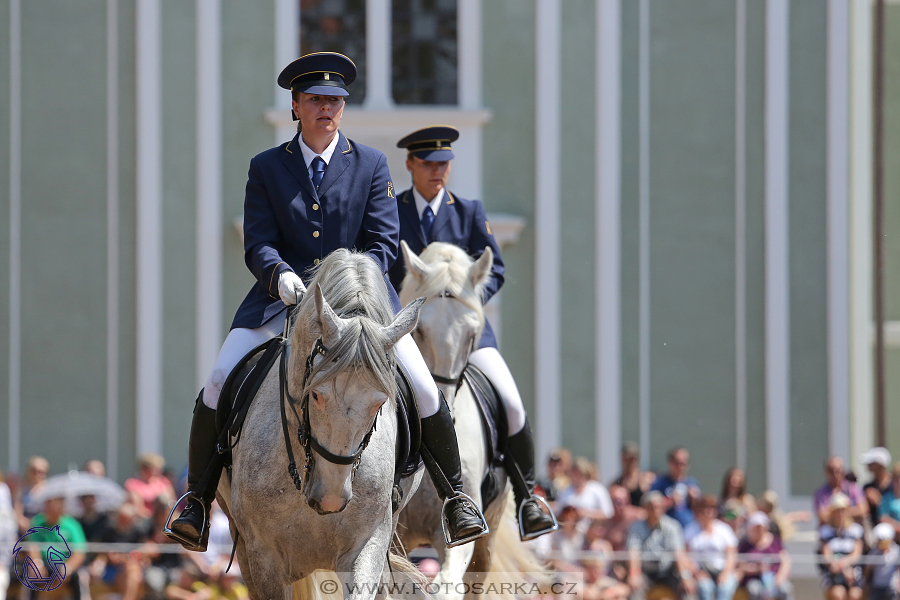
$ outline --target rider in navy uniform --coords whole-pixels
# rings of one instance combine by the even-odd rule
[[[400,236],[417,255],[433,240],[458,245],[476,260],[488,246],[493,252],[492,278],[484,286],[483,303],[487,302],[500,288],[504,281],[504,265],[481,201],[463,199],[451,193],[445,186],[454,156],[450,144],[460,136],[457,129],[447,126],[433,126],[416,131],[401,139],[397,145],[408,151],[406,165],[412,176],[414,187],[396,195],[400,218]],[[512,477],[514,493],[521,518],[520,527],[524,538],[529,539],[551,531],[557,526],[552,516],[542,511],[533,494],[535,473],[533,440],[520,395],[509,369],[497,348],[497,342],[490,323],[485,321],[484,331],[477,348],[470,356],[469,361],[485,373],[500,394],[508,419],[508,449],[524,478]],[[389,271],[392,284],[398,290],[407,271],[402,253]]]
[[[171,528],[171,536],[190,550],[206,551],[210,505],[214,497],[222,466],[216,448],[217,436],[215,414],[221,389],[231,370],[247,352],[283,331],[287,305],[296,303],[304,292],[313,267],[335,249],[346,248],[368,252],[385,274],[397,258],[400,226],[387,160],[381,152],[349,140],[338,130],[350,84],[356,77],[356,65],[347,57],[337,53],[323,52],[305,55],[289,64],[278,77],[278,85],[291,91],[293,117],[301,123],[293,140],[258,155],[251,160],[244,204],[244,243],[246,264],[257,280],[240,306],[213,369],[195,405],[190,437],[188,482],[191,500]],[[411,380],[421,416],[422,442],[434,459],[429,469],[439,491],[446,488],[438,483],[445,477],[454,491],[444,508],[451,543],[478,537],[487,531],[481,512],[462,491],[460,460],[451,416],[413,340],[407,335],[395,344],[395,356]],[[400,310],[399,301],[391,285],[387,286],[395,312]]]

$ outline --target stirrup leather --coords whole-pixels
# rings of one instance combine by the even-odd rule
[[[560,528],[556,516],[545,499],[538,495],[533,494],[532,496],[521,503],[518,510],[517,519],[520,537],[521,541],[527,541],[535,538],[550,532],[556,531]],[[553,524],[552,528],[539,531],[528,534],[524,531],[523,518],[523,510],[527,501],[532,499],[537,501],[539,505],[542,505],[542,510],[551,517]]]
[[[173,505],[165,524],[163,532],[166,536],[180,544],[190,551],[198,551],[202,552],[206,550],[202,545],[204,534],[208,533],[209,515],[205,503],[193,491],[188,491]],[[202,508],[203,514],[203,523],[198,541],[187,538],[170,528],[175,509],[181,504],[184,499],[194,500],[199,503]]]
[[[465,544],[491,533],[483,514],[475,501],[468,495],[462,492],[457,492],[451,497],[445,498],[442,505],[441,514],[441,524],[446,546],[447,548],[451,548]],[[449,525],[447,515],[447,508],[449,504],[461,501],[468,501],[484,525],[482,530],[454,541],[450,539],[449,530]]]

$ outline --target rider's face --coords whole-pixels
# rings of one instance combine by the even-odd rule
[[[343,97],[318,95],[299,93],[296,100],[292,101],[292,109],[301,122],[303,134],[320,135],[332,134],[338,130],[345,102]]]
[[[414,156],[409,156],[406,161],[406,165],[412,176],[414,186],[425,199],[431,201],[440,190],[445,187],[447,180],[451,170],[450,161],[427,161]]]

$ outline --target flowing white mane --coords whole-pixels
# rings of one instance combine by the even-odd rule
[[[482,298],[484,286],[488,278],[474,284],[469,275],[474,263],[473,259],[463,250],[457,246],[441,242],[432,242],[418,257],[427,268],[421,274],[421,278],[412,272],[412,267],[407,260],[407,274],[402,283],[400,295],[401,304],[405,305],[417,297],[430,297],[437,296],[446,291],[476,312],[483,325],[484,317]]]

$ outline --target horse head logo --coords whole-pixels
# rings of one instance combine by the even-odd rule
[[[58,525],[52,528],[42,527],[32,527],[16,543],[13,550],[13,554],[16,565],[16,575],[23,584],[34,591],[51,591],[59,587],[64,581],[66,574],[66,568],[65,561],[71,557],[72,553],[66,541],[61,534]],[[37,564],[27,552],[23,553],[24,559],[21,563],[17,560],[19,551],[23,549],[22,545],[31,542],[37,542],[42,544],[43,554],[43,565]]]

